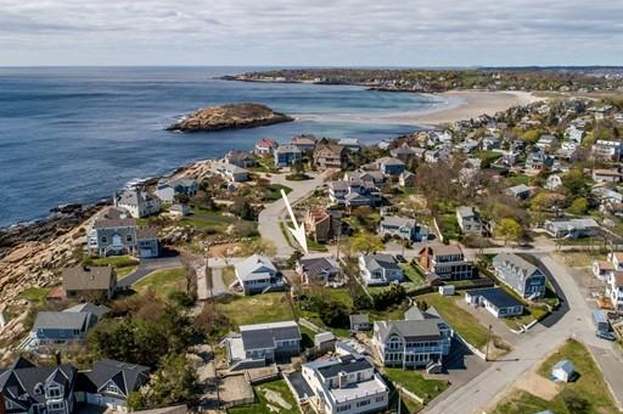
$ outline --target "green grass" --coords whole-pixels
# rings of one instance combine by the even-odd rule
[[[430,306],[434,306],[446,322],[468,342],[477,348],[483,349],[487,342],[488,332],[487,328],[481,324],[472,314],[456,305],[454,301],[460,300],[458,296],[450,297],[443,296],[436,294],[428,294],[420,297],[417,299],[426,301]]]
[[[223,267],[222,274],[223,281],[226,287],[228,287],[236,280],[235,269],[233,266],[228,266],[224,268]]]
[[[116,271],[117,279],[120,280],[124,278],[136,270],[137,266],[129,266],[125,267],[117,268]]]
[[[458,240],[460,237],[460,230],[455,213],[447,213],[439,216],[438,224],[442,233],[444,240]]]
[[[106,266],[110,265],[116,269],[121,268],[135,266],[139,265],[139,260],[131,256],[115,256],[91,259],[90,261],[93,266]]]
[[[278,200],[282,198],[281,193],[282,188],[286,194],[290,193],[292,190],[291,188],[280,184],[271,184],[266,187],[263,197],[263,201],[274,201]]]
[[[33,303],[37,304],[41,304],[45,303],[47,296],[51,289],[49,288],[42,288],[32,287],[27,289],[26,289],[20,293],[19,297],[27,300]]]
[[[222,301],[217,303],[218,308],[236,325],[240,325],[282,321],[295,319],[285,293],[281,292],[274,292],[260,295],[237,297],[226,301]]]
[[[530,413],[548,409],[557,414],[574,414],[579,411],[568,407],[565,401],[570,396],[584,400],[588,405],[587,409],[581,412],[593,414],[613,414],[619,412],[613,402],[601,373],[589,352],[584,345],[574,340],[568,340],[564,346],[551,356],[540,366],[538,373],[545,378],[549,378],[552,366],[563,359],[570,359],[579,375],[577,381],[563,385],[560,393],[549,402],[524,391],[515,393],[497,407],[493,414],[515,414]]]
[[[310,251],[323,252],[327,252],[328,250],[327,246],[324,244],[319,243],[312,239],[308,238],[307,239],[307,246]]]
[[[414,287],[422,286],[425,282],[425,276],[420,269],[415,266],[411,264],[401,264],[400,266],[403,270],[404,274],[407,279],[413,283]]]
[[[507,177],[505,181],[506,181],[507,186],[511,187],[512,186],[521,185],[519,184],[529,185],[530,181],[530,177],[526,175],[520,175],[522,174],[518,175],[515,175]]]
[[[182,219],[180,224],[185,224],[201,230],[225,231],[228,226],[238,220],[234,217],[223,215],[221,212],[204,209],[200,207],[193,207],[191,210],[191,215]]]
[[[395,384],[399,384],[416,395],[424,399],[426,403],[430,401],[449,387],[449,381],[425,378],[420,372],[413,370],[404,370],[397,368],[385,368],[383,371],[386,376]]]
[[[285,381],[282,379],[262,384],[254,387],[254,389],[258,402],[254,404],[231,408],[226,411],[230,414],[299,414],[300,412],[297,403]],[[266,398],[265,394],[268,390],[278,393],[285,402],[291,406],[291,408],[287,409],[274,402],[270,401]],[[267,406],[269,405],[278,409],[278,411],[273,411]]]
[[[140,293],[147,291],[149,289],[153,290],[156,294],[167,299],[170,293],[184,289],[186,283],[185,270],[184,268],[173,268],[175,269],[162,270],[153,272],[138,282],[133,285],[134,290]]]

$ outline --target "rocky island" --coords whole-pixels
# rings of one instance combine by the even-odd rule
[[[233,129],[251,128],[292,121],[295,119],[282,113],[275,112],[270,108],[264,105],[255,103],[238,103],[202,108],[194,112],[168,127],[167,130],[171,131],[192,132],[206,132]]]

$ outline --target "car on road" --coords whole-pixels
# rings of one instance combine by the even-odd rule
[[[396,260],[400,263],[406,263],[406,260],[404,256],[400,254],[399,254],[395,256]]]

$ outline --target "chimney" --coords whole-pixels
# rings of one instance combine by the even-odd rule
[[[55,358],[56,366],[60,366],[62,362],[62,360],[61,351],[57,350],[54,355],[55,355]],[[0,414],[2,414],[1,412]]]
[[[0,391],[0,414],[6,414],[6,410],[4,397],[2,393]]]

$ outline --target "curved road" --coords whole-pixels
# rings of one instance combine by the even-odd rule
[[[526,372],[532,367],[564,344],[567,338],[574,337],[587,345],[592,352],[620,404],[623,399],[623,362],[613,348],[613,344],[596,338],[591,320],[591,310],[567,267],[555,261],[550,256],[544,256],[540,260],[555,279],[568,301],[569,309],[551,329],[539,324],[526,334],[511,353],[505,356],[503,360],[493,362],[489,368],[454,392],[433,402],[424,412],[432,414],[460,414],[481,413],[494,402]]]

